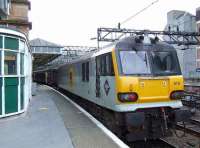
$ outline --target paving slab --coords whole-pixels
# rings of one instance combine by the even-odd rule
[[[75,148],[119,148],[119,146],[111,139],[99,128],[87,117],[64,98],[55,92],[51,91],[51,97],[52,95],[54,101],[57,106],[58,110],[59,110],[64,122],[65,126],[68,130],[70,134],[73,144]]]
[[[58,110],[48,93],[49,90],[41,86],[37,91],[36,96],[33,97],[31,101],[27,112],[23,114],[13,117],[6,118],[0,119],[0,140],[1,148],[73,148],[72,142],[68,132],[66,129],[62,119]]]
[[[2,148],[118,148],[119,146],[99,128],[86,116],[62,96],[56,92],[49,88],[45,86],[38,86],[35,95],[31,101],[27,112],[23,114],[12,117],[0,119],[0,143]]]

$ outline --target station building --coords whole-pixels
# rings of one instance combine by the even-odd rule
[[[11,29],[9,28],[4,28],[0,27],[0,117],[3,117],[23,112],[27,109],[29,100],[30,100],[31,96],[31,77],[32,69],[30,65],[32,65],[32,59],[30,49],[28,43],[27,37],[22,33]]]
[[[28,103],[31,97],[32,68],[32,57],[29,45],[28,37],[28,33],[31,28],[31,24],[28,20],[28,10],[30,10],[30,2],[26,0],[1,0],[0,3],[0,118],[24,112],[28,108]]]
[[[177,10],[173,10],[167,13],[167,24],[165,28],[166,31],[172,31],[191,32],[196,32],[196,16],[184,11]],[[188,47],[186,46],[181,45],[183,46],[174,45],[174,46],[177,50],[177,52],[179,60],[181,67],[182,73],[185,78],[191,78],[196,77],[198,73],[196,73],[196,59],[197,55],[196,46],[190,46],[188,50]],[[165,40],[170,40],[167,38],[165,38]],[[184,40],[183,38],[182,40]]]

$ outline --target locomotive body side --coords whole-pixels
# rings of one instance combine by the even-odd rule
[[[106,72],[106,69],[103,76],[99,76],[99,82],[97,79],[97,74],[96,57],[101,56],[99,55],[95,55],[95,54],[87,58],[82,60],[75,63],[66,64],[58,69],[58,87],[59,87],[72,93],[94,103],[109,109],[113,111],[115,104],[116,92],[116,88],[115,79],[114,75]],[[103,55],[108,58],[111,63],[112,61],[111,50],[108,51],[110,52],[105,52]]]

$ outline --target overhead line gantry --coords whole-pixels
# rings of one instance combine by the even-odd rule
[[[164,42],[166,42],[170,44],[185,45],[185,46],[196,45],[200,45],[200,33],[196,32],[191,32],[173,31],[159,31],[141,30],[130,29],[112,28],[98,28],[97,31],[97,37],[98,45],[99,47],[99,42],[114,42],[122,38],[127,36],[142,35],[150,35],[154,37],[160,37],[158,36],[167,37],[167,40],[164,39]]]

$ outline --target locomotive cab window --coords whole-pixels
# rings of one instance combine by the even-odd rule
[[[97,64],[97,73],[101,75],[102,76],[113,76],[114,74],[114,70],[113,66],[112,57],[111,53],[109,53],[102,55],[98,56],[96,60]]]

